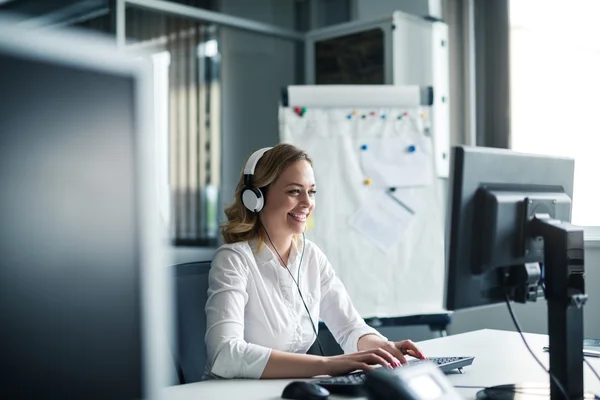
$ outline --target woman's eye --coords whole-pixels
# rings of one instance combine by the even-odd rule
[[[314,195],[318,192],[316,190],[312,190],[310,191],[309,192],[310,195]]]
[[[295,189],[290,191],[287,193],[294,194],[298,194],[301,192],[297,189]]]

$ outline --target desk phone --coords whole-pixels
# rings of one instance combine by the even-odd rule
[[[435,364],[428,362],[424,362],[407,368],[398,368],[391,370],[383,368],[377,368],[367,373],[364,385],[364,389],[369,400],[462,400],[462,398],[458,393],[444,374]]]

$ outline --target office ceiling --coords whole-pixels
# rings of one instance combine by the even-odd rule
[[[43,24],[49,24],[56,23],[74,18],[97,11],[101,9],[107,9],[110,0],[0,0],[0,12],[4,12],[12,14],[18,19],[29,20],[36,20]]]
[[[64,16],[68,18],[95,11],[96,10],[109,7],[110,0],[0,0],[0,12],[8,12],[30,17]],[[170,0],[168,1],[209,9],[214,9],[216,1],[212,0]]]
[[[108,0],[95,0],[91,2],[86,0],[0,0],[0,10],[23,15],[35,17],[58,11],[62,9],[69,8],[76,4],[90,4],[106,6],[108,4]]]
[[[71,23],[76,20],[82,21],[92,17],[96,18],[98,17],[108,25],[108,14],[111,6],[115,4],[115,0],[0,0],[0,13],[9,13],[16,17],[17,20],[24,20],[31,21],[33,25],[49,25],[65,23]],[[217,0],[167,0],[171,2],[183,4],[215,11],[216,9]]]

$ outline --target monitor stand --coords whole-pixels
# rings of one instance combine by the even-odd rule
[[[526,248],[527,251],[543,251],[545,275],[545,294],[547,305],[550,358],[550,372],[562,385],[570,400],[578,400],[583,398],[598,399],[599,397],[592,394],[584,394],[583,379],[583,306],[587,300],[584,283],[584,237],[582,228],[551,218],[546,214],[534,214],[526,224],[528,243],[537,243],[536,247]],[[521,384],[493,386],[477,393],[477,399],[521,399],[530,398],[540,400],[548,396],[552,400],[566,400],[565,395],[548,375],[549,384]],[[543,242],[536,239],[543,237]],[[543,243],[543,249],[538,246]]]

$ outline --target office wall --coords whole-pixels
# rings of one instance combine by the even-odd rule
[[[220,203],[221,217],[223,208],[233,201],[233,195],[238,178],[245,161],[251,152],[261,147],[275,145],[278,141],[278,118],[277,113],[280,90],[284,86],[296,83],[295,42],[235,29],[220,27],[219,32],[219,51],[221,55],[222,111],[222,144],[221,199]],[[295,23],[294,0],[220,0],[217,11],[230,15],[249,19],[293,30]],[[178,263],[210,259],[215,249],[205,248],[172,248],[173,263]]]
[[[221,27],[223,100],[222,137],[223,162],[222,177],[222,204],[227,206],[233,199],[233,192],[243,166],[246,159],[252,151],[262,147],[274,145],[278,142],[278,119],[277,112],[281,88],[286,85],[295,83],[295,44],[290,41]],[[220,11],[227,14],[256,20],[290,29],[294,29],[294,1],[260,0],[249,2],[245,0],[222,0]]]

